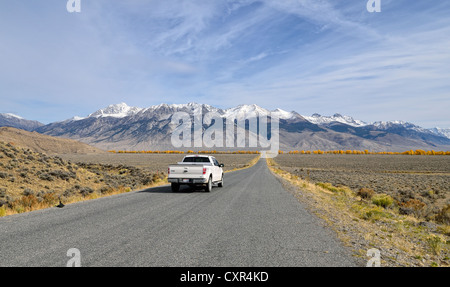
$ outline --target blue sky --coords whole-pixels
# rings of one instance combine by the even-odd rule
[[[381,120],[404,120],[429,128],[437,126],[450,129],[450,1],[400,0],[381,0],[382,13],[368,13],[365,0],[338,1],[326,0],[243,0],[239,1],[211,0],[178,1],[174,0],[81,0],[81,13],[67,13],[65,0],[16,1],[0,0],[0,112],[11,113],[46,123],[87,115],[110,104],[124,102],[132,106],[145,107],[162,103],[206,103],[223,109],[243,104],[257,104],[268,109],[294,110],[305,115],[342,113],[367,122]]]

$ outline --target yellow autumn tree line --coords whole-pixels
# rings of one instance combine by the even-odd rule
[[[154,151],[149,150],[143,151],[127,151],[121,150],[117,151],[113,150],[107,151],[111,153],[130,154],[176,154],[185,153],[182,151],[171,150],[163,151],[158,151],[160,150]]]
[[[324,151],[320,150],[309,151],[311,150],[302,150],[300,151],[296,150],[287,152],[287,154],[360,154],[383,155],[450,155],[450,151],[433,151],[435,150],[427,151],[419,149],[415,150],[410,150],[402,152],[389,152],[385,151],[381,152],[375,152],[367,150],[362,151],[358,150],[338,150]],[[284,152],[280,150],[278,154],[283,154]]]
[[[324,151],[319,149],[317,150],[296,150],[285,152],[281,150],[278,151],[279,154],[341,154],[353,154],[388,155],[450,155],[450,151],[435,151],[433,150],[427,151],[419,149],[415,150],[410,150],[402,152],[389,152],[387,151],[377,152],[366,150],[368,149],[362,151],[358,150],[338,150]],[[260,151],[247,151],[243,150],[233,151],[224,151],[210,150],[194,151],[190,150],[186,151],[169,150],[163,151],[156,150],[154,151],[150,150],[140,151],[109,150],[108,152],[112,153],[127,154],[260,154]]]
[[[191,150],[185,151],[170,150],[162,151],[157,150],[153,151],[152,150],[138,151],[131,151],[117,150],[119,151],[114,150],[110,150],[107,152],[111,153],[128,154],[260,154],[260,152],[258,151],[247,151],[243,150],[233,151],[228,151],[206,150],[198,151],[196,152]]]

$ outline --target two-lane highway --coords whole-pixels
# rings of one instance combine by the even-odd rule
[[[281,184],[269,171],[264,160],[260,160],[254,167],[225,174],[224,188],[214,187],[211,193],[183,188],[174,194],[169,186],[165,186],[68,205],[61,209],[55,208],[0,218],[0,266],[65,266],[70,258],[66,252],[73,247],[79,250],[81,266],[291,266],[356,266],[350,254],[335,237],[334,233],[322,226],[317,218],[312,215],[289,193],[284,190]]]

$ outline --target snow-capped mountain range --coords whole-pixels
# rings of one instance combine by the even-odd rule
[[[96,118],[105,117],[122,118],[135,115],[141,113],[157,111],[163,108],[169,110],[176,111],[183,110],[191,113],[195,113],[206,108],[206,112],[217,112],[223,117],[235,118],[240,115],[245,115],[252,112],[259,114],[277,114],[280,119],[288,119],[293,118],[298,114],[294,112],[289,112],[279,109],[272,111],[262,108],[254,104],[252,105],[240,105],[236,107],[223,110],[209,105],[193,103],[183,104],[161,104],[152,106],[147,108],[131,107],[124,103],[117,104],[114,104],[102,109],[100,109],[86,117],[76,116],[70,120],[80,120],[92,117]]]
[[[135,115],[141,113],[156,111],[162,108],[173,111],[184,110],[188,112],[193,113],[205,108],[207,112],[217,112],[224,118],[238,118],[249,113],[264,114],[276,114],[281,119],[285,120],[294,119],[297,117],[302,117],[311,123],[319,125],[326,125],[335,122],[345,124],[354,127],[374,126],[382,130],[386,130],[395,126],[400,126],[420,132],[430,132],[437,135],[446,137],[450,139],[450,129],[435,128],[431,129],[426,129],[405,121],[379,121],[368,123],[354,118],[350,116],[342,115],[338,113],[331,116],[324,116],[316,113],[311,116],[301,115],[294,111],[289,112],[278,108],[272,111],[263,108],[256,105],[243,105],[223,110],[209,105],[196,103],[180,104],[163,104],[155,105],[147,108],[133,107],[123,103],[109,105],[106,108],[100,109],[86,117],[75,117],[70,120],[80,120],[92,117],[96,118],[105,117],[122,118]]]
[[[437,135],[439,135],[445,137],[450,138],[450,127],[449,129],[445,129],[437,127],[435,128],[430,129],[428,130]]]
[[[327,124],[329,124],[333,122],[338,122],[346,124],[352,126],[356,127],[369,125],[368,124],[368,123],[358,120],[356,120],[349,116],[344,116],[340,114],[335,114],[332,116],[323,116],[319,114],[316,113],[311,116],[303,116],[305,119],[312,123],[320,125]]]
[[[171,119],[175,112],[182,112],[205,115],[209,112],[214,112],[223,118],[237,119],[248,118],[248,114],[259,115],[277,115],[280,120],[280,148],[288,150],[297,149],[311,150],[316,149],[328,150],[337,149],[364,149],[384,151],[388,150],[397,151],[403,151],[409,149],[441,149],[450,150],[450,130],[437,128],[431,129],[426,129],[404,121],[377,122],[369,123],[339,114],[324,116],[317,114],[310,116],[305,116],[293,111],[287,111],[280,109],[270,111],[257,105],[241,105],[227,109],[221,109],[209,105],[196,103],[180,104],[160,104],[145,108],[128,106],[125,102],[108,106],[83,117],[76,116],[70,119],[45,125],[32,121],[28,121],[12,114],[0,114],[0,126],[11,126],[50,135],[74,139],[87,143],[102,149],[131,150],[172,149],[170,138],[174,128],[171,124]]]
[[[17,115],[10,113],[0,113],[0,127],[4,126],[13,127],[29,131],[31,131],[41,126],[43,126],[43,124],[37,121],[35,121],[27,120]]]
[[[99,110],[89,115],[88,117],[112,117],[121,118],[135,114],[144,109],[141,108],[133,107],[128,106],[126,103],[119,103],[121,104],[110,105],[107,107],[103,109],[99,109]],[[84,118],[80,118],[78,119],[82,119]]]

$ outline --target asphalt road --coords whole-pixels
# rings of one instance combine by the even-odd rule
[[[214,187],[211,193],[182,187],[178,193],[171,192],[170,185],[68,205],[61,209],[55,208],[0,218],[0,266],[66,266],[68,261],[74,259],[72,254],[67,255],[68,249],[75,248],[80,252],[79,260],[82,266],[223,266],[227,267],[316,266],[356,266],[355,262],[349,253],[335,237],[334,233],[321,225],[318,219],[309,213],[291,194],[284,190],[281,184],[269,171],[264,160],[260,160],[254,167],[226,174],[223,188]]]

